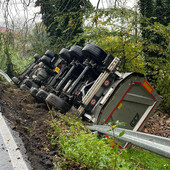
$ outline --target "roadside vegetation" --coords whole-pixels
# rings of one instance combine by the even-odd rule
[[[147,151],[142,149],[136,148],[132,148],[134,149],[131,149],[127,152],[131,155],[132,159],[134,159],[138,162],[139,168],[141,165],[144,169],[157,170],[168,170],[170,167],[169,159]]]
[[[64,115],[58,112],[50,111],[52,117],[52,121],[48,122],[51,124],[52,129],[49,130],[48,135],[50,140],[50,144],[43,149],[47,152],[57,150],[57,153],[53,159],[55,165],[55,169],[69,168],[70,169],[76,168],[83,169],[92,169],[96,170],[101,169],[117,169],[126,170],[131,169],[135,170],[140,169],[147,169],[151,170],[160,169],[165,170],[170,168],[169,159],[141,149],[137,148],[133,148],[125,150],[120,150],[116,144],[112,149],[113,143],[112,139],[108,139],[103,136],[98,137],[90,132],[80,119],[75,116],[77,115],[66,113],[68,114]]]

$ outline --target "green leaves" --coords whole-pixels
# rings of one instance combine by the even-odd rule
[[[156,154],[154,154],[154,153],[139,149],[133,148],[135,149],[130,149],[127,153],[131,155],[131,160],[137,160],[137,161],[139,165],[139,167],[143,167],[143,169],[156,170],[166,170],[170,169],[170,164],[169,159]]]
[[[78,162],[81,164],[85,164],[87,168],[92,169],[105,169],[105,168],[109,169],[113,167],[114,165],[114,152],[116,152],[119,150],[113,150],[110,146],[105,143],[105,140],[101,139],[98,139],[95,135],[87,134],[82,132],[77,136],[76,136],[73,138],[64,136],[60,136],[60,138],[65,138],[65,139],[60,141],[63,141],[60,145],[61,148],[64,153],[65,156],[74,162]],[[122,162],[124,162],[125,161],[119,158],[121,161],[121,162],[117,162],[118,166]],[[125,164],[126,168],[129,169],[127,165],[126,167],[126,162]]]
[[[112,148],[113,144],[113,140],[111,139],[99,138],[95,135],[91,134],[86,127],[82,124],[81,120],[77,118],[74,114],[70,115],[71,114],[64,115],[57,113],[58,120],[54,119],[51,124],[53,129],[49,131],[48,135],[50,139],[50,145],[52,149],[57,148],[57,152],[60,158],[60,163],[62,168],[71,166],[70,169],[75,165],[79,167],[96,170],[105,169],[113,169],[116,160],[117,169],[122,168],[127,170],[131,168],[131,167],[135,167],[131,162],[127,162],[126,155],[123,153],[128,154],[124,150],[120,151],[116,145],[115,148]],[[108,140],[109,140],[112,145],[108,145]],[[115,160],[115,154],[118,157]],[[118,121],[117,124],[121,124]]]
[[[54,129],[56,133],[60,134],[60,129],[55,123],[54,125]]]
[[[122,137],[125,133],[125,131],[122,131],[119,135],[118,137]]]
[[[83,15],[86,15],[85,12],[88,9],[92,8],[90,1],[86,0],[81,1],[77,0],[67,1],[68,0],[60,1],[62,0],[48,1],[42,0],[40,4],[38,0],[36,2],[37,7],[38,6],[42,6],[41,7],[40,13],[42,14],[42,19],[47,28],[47,31],[52,39],[52,44],[58,47],[59,48],[63,48],[63,46],[68,47],[69,47],[72,40],[75,44],[74,38],[78,33],[82,33],[83,31],[83,27],[82,29],[83,24],[82,19],[83,21]],[[84,42],[82,40],[78,43],[83,45]]]

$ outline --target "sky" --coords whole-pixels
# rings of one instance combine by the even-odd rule
[[[106,8],[112,6],[113,6],[114,2],[113,0],[101,0],[99,6],[99,8]],[[129,8],[133,6],[137,0],[121,0],[122,4],[123,2],[125,6]],[[93,6],[97,6],[98,0],[90,0]]]
[[[30,25],[32,21],[31,19],[35,16],[35,14],[39,12],[40,8],[38,7],[35,8],[34,6],[34,2],[37,0],[24,0],[27,4],[22,5],[23,0],[9,0],[10,5],[9,6],[9,14],[10,14],[9,18],[13,18],[12,19],[19,28],[25,21],[30,20],[29,23]],[[5,21],[4,16],[5,12],[4,12],[6,9],[6,5],[5,7],[4,2],[8,2],[5,0],[0,0],[0,26],[5,26]],[[112,0],[101,0],[99,6],[99,8],[106,8],[112,6],[114,1]],[[137,0],[120,0],[123,2],[128,1],[122,5],[126,6],[127,8],[131,8],[134,5]],[[93,6],[97,6],[98,0],[90,0]],[[37,23],[38,22],[41,21],[41,17],[39,16],[38,15],[35,19]],[[31,1],[31,5],[30,3],[29,6],[27,6],[29,1]],[[25,10],[26,8],[28,12],[24,12]]]
[[[9,19],[9,21],[11,17],[17,24],[18,25],[22,25],[25,21],[30,20],[29,22],[33,21],[31,20],[35,15],[35,14],[39,12],[40,8],[38,7],[35,8],[34,3],[37,0],[24,0],[26,2],[32,1],[31,2],[30,4],[22,4],[23,0],[13,0],[9,0],[9,6],[8,11],[9,9],[9,16],[8,14]],[[6,11],[6,2],[5,4],[3,3],[7,1],[5,0],[0,0],[0,26],[4,26],[5,24],[5,12],[3,11]],[[40,17],[36,17],[36,20],[37,22],[40,21]],[[25,12],[26,11],[28,12]]]

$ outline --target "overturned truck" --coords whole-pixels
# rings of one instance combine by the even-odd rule
[[[30,90],[30,93],[38,100],[48,103],[63,113],[76,109],[77,114],[81,117],[95,124],[105,124],[110,122],[114,122],[118,120],[126,123],[124,128],[136,131],[140,131],[148,119],[159,104],[161,99],[157,93],[144,78],[143,74],[137,73],[121,73],[117,69],[121,59],[108,54],[99,47],[93,44],[87,44],[84,48],[76,45],[71,47],[70,49],[63,48],[58,55],[48,50],[44,56],[34,55],[35,60],[19,77],[15,77],[12,79],[15,84],[22,89]]]

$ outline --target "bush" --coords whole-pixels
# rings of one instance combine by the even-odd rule
[[[62,114],[57,114],[57,117],[59,117],[59,119],[57,122],[54,118],[52,125],[54,132],[49,133],[51,140],[52,148],[55,148],[56,145],[59,149],[58,154],[60,157],[60,163],[62,168],[65,167],[69,167],[72,165],[76,165],[76,167],[81,167],[79,168],[85,167],[89,169],[97,170],[100,169],[123,169],[127,170],[132,168],[135,169],[135,167],[130,160],[127,161],[128,158],[125,150],[118,151],[118,147],[113,148],[107,143],[109,143],[108,139],[104,138],[99,138],[95,135],[91,134],[91,132],[82,124],[81,120],[76,117],[77,116],[67,114],[66,116],[60,115]]]
[[[169,111],[170,109],[170,69],[168,65],[170,64],[166,63],[168,64],[164,67],[167,67],[163,70],[160,70],[160,71],[157,81],[156,88],[157,90],[163,98],[163,101],[161,103],[161,108],[166,111]]]

